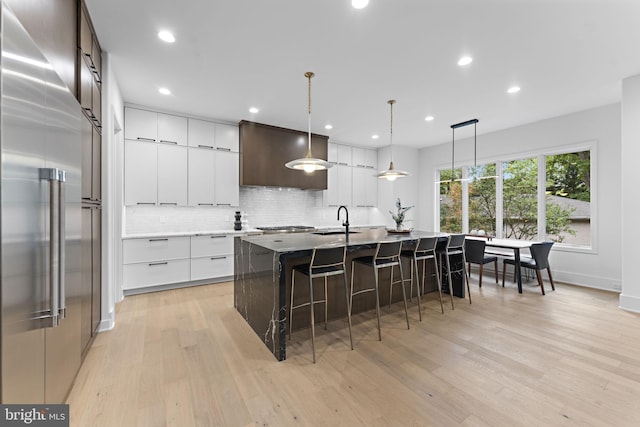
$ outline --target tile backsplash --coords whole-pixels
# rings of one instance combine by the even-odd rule
[[[329,208],[323,207],[323,192],[288,188],[266,187],[240,187],[240,206],[236,208],[220,207],[135,206],[127,206],[124,210],[124,234],[191,232],[222,230],[233,230],[234,215],[236,211],[242,211],[243,228],[254,228],[259,226],[306,225],[321,227],[340,227],[342,222],[336,219],[337,208],[333,207]],[[385,225],[389,219],[376,208],[350,208],[349,213],[351,226],[368,225]]]

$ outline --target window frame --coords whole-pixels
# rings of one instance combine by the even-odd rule
[[[554,250],[570,252],[597,254],[599,245],[598,236],[598,179],[597,175],[598,153],[598,140],[589,140],[583,142],[558,146],[548,149],[533,150],[526,152],[515,153],[494,159],[477,159],[476,164],[496,164],[496,230],[496,237],[502,237],[503,207],[503,163],[516,160],[530,158],[537,158],[538,166],[537,175],[538,195],[538,229],[537,240],[546,240],[546,156],[571,153],[583,151],[590,151],[590,246],[581,246],[564,243],[554,243]],[[435,167],[435,198],[434,221],[435,230],[440,232],[440,199],[439,194],[440,172],[444,170],[451,170],[451,165],[443,165]],[[468,234],[469,220],[468,212],[469,202],[468,181],[463,181],[462,205],[463,213],[462,231]],[[469,168],[475,165],[470,162],[462,162],[455,167],[462,168],[462,177],[467,179]]]

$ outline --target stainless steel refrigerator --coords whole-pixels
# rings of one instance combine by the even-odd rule
[[[5,403],[63,403],[80,365],[80,335],[81,225],[80,182],[81,166],[80,143],[81,109],[72,92],[67,88],[4,2],[1,11],[1,105],[0,139],[1,159],[0,210],[1,333],[1,377],[0,402]]]

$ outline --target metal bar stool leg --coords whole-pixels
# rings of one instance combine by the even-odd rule
[[[441,303],[441,313],[444,314],[443,302],[442,297],[441,283],[440,276],[438,272],[438,265],[436,256],[434,255],[433,259],[434,261],[434,273],[436,277],[437,287],[439,295],[440,305]],[[424,292],[424,269],[426,264],[426,260],[424,260],[423,269],[423,294]],[[452,308],[453,306],[453,300],[452,302]]]
[[[393,266],[391,266],[390,280],[390,284],[389,301],[389,308],[391,308],[392,293],[393,287],[393,275],[394,271],[393,270]]]
[[[413,285],[413,272],[415,266],[415,271],[417,294],[418,303],[419,317],[419,321],[422,321],[421,309],[421,305],[420,284],[418,266],[416,258],[414,256],[413,261],[414,261],[411,265],[411,284],[410,293],[412,293]],[[424,260],[423,262],[423,284],[424,282]]]
[[[313,280],[310,274],[309,277],[309,283],[310,305],[310,309],[311,329],[312,345],[313,359],[313,363],[316,363],[315,344],[315,326],[314,313],[313,286]]]
[[[328,312],[328,306],[327,302],[328,298],[327,285],[327,276],[325,276],[324,279],[324,301],[325,311],[324,316],[325,330],[327,330]]]
[[[381,335],[380,314],[379,294],[378,277],[378,271],[374,264],[373,268],[375,281],[376,306],[377,325],[378,327],[379,340],[381,341]]]
[[[347,281],[346,269],[343,273],[343,278],[345,289],[345,295],[347,307],[348,325],[350,342],[351,350],[355,349],[354,348],[353,346],[352,331],[352,326],[351,313],[350,300],[349,287]]]
[[[449,293],[451,297],[452,303],[452,310],[454,309],[453,302],[453,292],[451,274],[450,259],[449,254],[445,254],[447,267],[447,274],[449,290]]]
[[[400,279],[400,280],[403,296],[405,315],[406,316],[407,328],[410,329],[409,323],[408,310],[406,294],[404,282],[404,278],[403,271],[400,259],[399,261]]]

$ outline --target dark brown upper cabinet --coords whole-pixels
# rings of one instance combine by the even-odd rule
[[[241,121],[239,125],[240,141],[240,185],[247,186],[269,186],[321,190],[327,189],[327,171],[318,171],[308,174],[303,171],[285,168],[285,163],[292,160],[306,156],[308,145],[308,133],[294,130],[246,121]],[[327,159],[327,136],[312,134],[312,153],[315,158]]]

